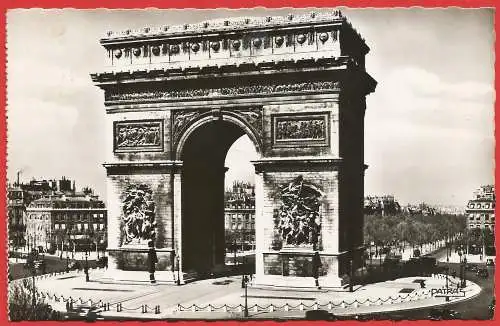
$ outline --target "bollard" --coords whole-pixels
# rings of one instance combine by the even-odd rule
[[[328,310],[332,310],[333,308],[333,306],[332,302],[329,302],[328,305]]]
[[[256,303],[253,308],[253,312],[258,312],[258,306]]]
[[[290,311],[289,310],[289,308],[288,303],[285,303],[284,310],[286,312]]]
[[[274,306],[272,303],[269,307],[269,312],[274,312],[275,308],[274,310]]]
[[[300,311],[303,311],[304,310],[304,306],[303,303],[300,303],[299,308]]]
[[[314,303],[314,305],[313,309],[315,310],[319,310],[318,303]]]
[[[192,312],[196,312],[196,306],[194,303],[191,308],[192,310]]]

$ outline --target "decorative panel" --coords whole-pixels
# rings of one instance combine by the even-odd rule
[[[138,121],[120,121],[114,122],[114,152],[126,152],[163,151],[163,120],[142,120]]]
[[[274,147],[310,146],[329,146],[329,132],[330,128],[329,123],[329,112],[324,113],[304,114],[278,114],[272,116],[272,123],[273,143]]]

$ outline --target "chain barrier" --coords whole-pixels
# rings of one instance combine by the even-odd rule
[[[395,297],[391,296],[384,298],[366,298],[362,300],[355,299],[352,301],[343,300],[339,302],[333,302],[321,303],[315,302],[309,305],[301,302],[295,305],[287,303],[282,305],[270,304],[263,306],[256,304],[248,307],[249,311],[256,312],[294,311],[317,310],[323,309],[332,310],[338,308],[346,309],[351,308],[357,308],[361,306],[392,304],[407,302],[431,297],[431,289],[427,289],[420,291],[416,291],[403,295],[399,294]],[[102,300],[96,301],[89,299],[86,300],[80,297],[77,298],[53,295],[48,292],[44,292],[36,290],[36,294],[42,298],[65,303],[68,311],[74,309],[74,305],[79,303],[98,308],[105,312],[113,310],[116,308],[116,312],[135,312],[140,310],[142,314],[152,313],[153,314],[161,314],[161,309],[159,304],[152,307],[146,304],[133,308],[123,307],[122,303],[115,303],[103,302]],[[208,304],[204,306],[200,306],[193,304],[189,306],[184,306],[178,303],[176,311],[181,312],[185,311],[196,312],[242,312],[244,308],[241,304],[237,305],[230,305],[224,304],[219,306]],[[21,279],[22,285],[28,288],[31,286],[31,280],[28,278]],[[441,274],[433,274],[432,277],[439,279],[446,278],[446,276]],[[50,274],[51,276],[59,274],[56,272]],[[66,275],[67,272],[60,272]],[[449,280],[453,285],[453,282]]]
[[[356,299],[352,301],[347,301],[343,300],[336,303],[331,301],[327,303],[321,303],[315,302],[309,305],[302,302],[296,305],[292,305],[288,303],[281,305],[270,304],[265,306],[263,306],[256,304],[248,307],[248,310],[254,312],[266,312],[283,311],[287,312],[292,311],[318,310],[323,309],[332,310],[336,308],[341,308],[345,309],[350,308],[358,308],[361,306],[392,304],[407,302],[428,298],[431,292],[430,290],[425,290],[423,291],[417,291],[404,295],[390,296],[386,298],[378,298],[376,299],[368,298],[361,300]],[[244,308],[241,305],[233,306],[225,304],[218,306],[209,304],[205,306],[200,306],[193,304],[189,306],[184,306],[178,303],[176,311],[181,312],[232,312],[240,312]]]

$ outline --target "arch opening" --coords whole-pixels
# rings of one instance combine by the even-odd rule
[[[202,274],[211,272],[215,267],[225,265],[226,244],[225,233],[225,209],[224,205],[225,191],[225,174],[227,170],[225,163],[227,154],[230,148],[238,139],[246,134],[245,130],[234,123],[223,120],[212,120],[201,125],[190,132],[183,145],[180,157],[183,162],[182,181],[182,249],[183,271],[193,271]]]

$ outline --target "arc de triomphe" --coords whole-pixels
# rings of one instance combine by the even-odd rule
[[[363,241],[364,133],[365,96],[375,90],[376,82],[365,72],[365,55],[370,51],[363,39],[339,11],[298,16],[234,18],[182,25],[109,33],[100,41],[106,52],[107,71],[93,74],[92,78],[105,94],[107,159],[104,165],[107,171],[109,276],[122,279],[147,278],[147,260],[148,244],[153,245],[158,255],[156,278],[161,281],[173,281],[213,270],[224,264],[224,160],[228,150],[235,140],[246,134],[254,144],[259,157],[254,163],[255,169],[256,213],[255,221],[256,243],[255,283],[294,286],[312,286],[313,254],[317,251],[321,259],[320,282],[324,287],[340,287],[342,275],[348,274],[351,262],[356,269],[362,264]]]

